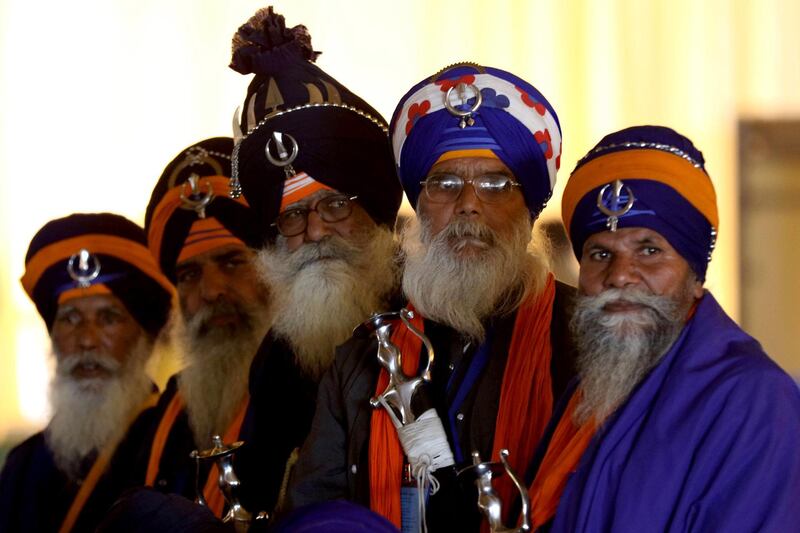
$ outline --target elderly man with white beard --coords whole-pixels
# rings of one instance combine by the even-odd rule
[[[110,463],[126,468],[130,458],[116,448],[135,416],[156,402],[155,387],[144,371],[155,339],[167,319],[174,288],[160,272],[147,249],[143,229],[119,215],[103,214],[76,214],[49,222],[33,238],[26,257],[26,270],[21,282],[48,326],[55,360],[55,373],[50,386],[51,419],[46,428],[12,450],[0,475],[0,531],[91,531],[123,488]]]
[[[243,106],[246,111],[235,128],[236,142],[232,152],[230,188],[205,204],[200,201],[207,188],[199,179],[194,201],[210,215],[215,205],[233,207],[247,199],[248,211],[238,210],[244,219],[218,211],[213,215],[236,235],[248,229],[256,232],[258,278],[270,291],[270,327],[250,367],[249,405],[240,423],[242,432],[222,435],[224,442],[246,441],[236,452],[234,468],[242,483],[237,493],[243,506],[254,516],[271,515],[280,500],[294,451],[306,439],[314,409],[318,380],[332,360],[335,346],[348,338],[353,328],[374,311],[388,309],[388,301],[396,292],[395,244],[392,232],[403,192],[394,172],[386,123],[374,109],[314,64],[315,57],[307,30],[302,26],[286,29],[284,19],[269,8],[258,11],[234,36],[232,68],[243,74],[255,73]],[[169,531],[184,519],[204,522],[208,528],[220,527],[220,523],[183,500],[140,491],[129,505],[118,509],[104,526],[112,532],[136,522],[137,531]],[[216,486],[216,479],[202,477],[206,489]],[[219,518],[224,501],[217,508],[206,498],[215,515]],[[177,287],[182,288],[179,264]]]
[[[572,291],[550,275],[544,242],[532,238],[533,223],[551,194],[561,150],[561,131],[553,108],[533,86],[507,71],[471,64],[449,67],[413,87],[396,107],[391,129],[395,160],[403,187],[418,216],[404,229],[401,242],[405,260],[401,288],[414,317],[411,322],[431,339],[435,354],[431,380],[424,391],[444,427],[435,439],[453,455],[448,464],[426,466],[440,488],[428,496],[425,517],[415,516],[419,498],[401,498],[412,484],[407,470],[420,471],[401,444],[386,410],[370,406],[370,398],[383,392],[389,379],[376,358],[376,341],[354,337],[339,349],[334,366],[322,381],[312,430],[302,450],[289,489],[290,503],[296,507],[326,499],[347,498],[369,507],[395,524],[417,525],[423,517],[429,531],[478,531],[482,520],[473,483],[458,483],[455,470],[472,463],[471,452],[478,451],[484,460],[497,460],[499,449],[508,448],[514,469],[525,472],[556,400],[573,374],[572,351],[566,330]],[[402,353],[402,365],[407,375],[417,375],[427,355],[419,340],[399,325],[391,337]],[[496,487],[506,504],[507,520],[513,521],[512,486],[509,481]],[[433,441],[428,434],[419,440]]]
[[[800,523],[800,395],[795,384],[764,352],[759,344],[728,317],[703,284],[718,230],[717,198],[702,155],[688,139],[664,126],[635,126],[608,135],[577,164],[563,195],[563,218],[580,265],[579,296],[571,326],[578,349],[578,375],[550,424],[546,448],[531,490],[536,531],[580,532],[705,531],[793,531]]]
[[[389,309],[389,300],[397,294],[396,251],[393,230],[403,191],[395,173],[385,119],[366,102],[317,66],[306,27],[285,28],[284,18],[268,8],[258,11],[235,35],[232,68],[243,74],[255,74],[242,107],[244,111],[237,125],[232,184],[233,192],[243,191],[264,233],[265,246],[259,253],[260,270],[271,291],[275,312],[271,329],[260,348],[252,369],[250,391],[255,408],[253,425],[260,430],[252,444],[262,461],[250,474],[242,471],[243,485],[260,495],[250,511],[272,511],[281,499],[293,460],[293,451],[300,447],[308,434],[314,410],[319,380],[332,362],[336,346],[349,338],[353,328],[374,312]]]

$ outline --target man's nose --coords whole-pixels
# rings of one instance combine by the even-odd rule
[[[304,239],[307,242],[317,242],[321,240],[325,237],[331,235],[333,231],[330,223],[324,221],[317,211],[310,211],[308,214],[307,224],[305,232]]]
[[[478,216],[482,213],[482,201],[478,198],[476,190],[472,183],[465,182],[460,194],[456,201],[455,212],[457,215],[468,218],[474,218]]]
[[[633,258],[626,255],[614,255],[611,260],[606,271],[604,282],[605,287],[610,288],[623,288],[641,283],[641,276],[638,262]]]
[[[207,302],[214,302],[222,295],[226,293],[228,280],[226,280],[222,272],[216,269],[205,269],[202,274],[200,286],[200,295],[203,300]]]
[[[99,342],[100,336],[99,326],[88,320],[82,322],[77,332],[78,336],[77,340],[79,348],[83,351],[90,351],[99,347],[100,341]]]

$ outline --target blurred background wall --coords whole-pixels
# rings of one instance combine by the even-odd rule
[[[740,153],[750,148],[738,142],[738,124],[741,119],[767,122],[800,116],[800,3],[796,0],[654,0],[566,0],[562,1],[516,0],[287,0],[274,5],[290,26],[301,23],[309,27],[315,48],[324,52],[317,63],[389,117],[397,101],[411,85],[452,62],[469,60],[511,70],[535,84],[557,109],[564,135],[562,170],[554,197],[541,219],[557,222],[563,185],[576,160],[607,132],[644,122],[668,125],[690,137],[706,156],[707,168],[717,187],[721,214],[720,236],[706,284],[735,318],[742,318]],[[256,9],[265,5],[261,0],[71,0],[0,0],[0,442],[32,431],[46,424],[50,347],[42,321],[18,282],[24,268],[24,255],[31,237],[47,220],[80,211],[114,211],[141,223],[152,187],[166,163],[189,143],[211,136],[230,134],[232,112],[242,102],[249,79],[228,69],[231,35]],[[795,230],[759,232],[750,252],[770,263],[771,251],[799,244]],[[749,310],[773,325],[771,335],[798,330],[800,318],[771,307],[769,295]],[[778,361],[797,376],[800,362],[793,344],[782,343]],[[799,286],[794,268],[786,266],[772,287]],[[747,278],[770,276],[755,263]],[[748,167],[758,187],[758,159]],[[782,179],[800,178],[796,163]],[[787,228],[781,217],[770,227]],[[773,341],[761,338],[769,351]]]

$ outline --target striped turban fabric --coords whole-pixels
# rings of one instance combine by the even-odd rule
[[[202,253],[231,244],[258,247],[261,243],[260,231],[244,196],[234,199],[230,198],[231,153],[233,148],[233,138],[218,137],[204,140],[185,149],[168,164],[156,184],[146,211],[145,224],[149,248],[165,275],[175,283],[175,265]]]

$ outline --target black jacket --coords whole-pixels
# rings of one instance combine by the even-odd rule
[[[289,488],[289,507],[293,508],[319,501],[344,498],[369,506],[368,444],[372,412],[369,400],[374,394],[380,367],[376,357],[377,344],[374,340],[353,337],[338,349],[334,365],[325,375],[320,384],[316,410],[309,435],[293,472]],[[486,367],[460,406],[459,412],[464,414],[461,423],[453,429],[449,428],[444,415],[453,399],[453,382],[456,387],[476,350],[450,328],[429,321],[425,322],[425,332],[431,338],[436,354],[431,390],[437,408],[445,426],[452,448],[457,440],[465,461],[469,461],[469,452],[476,448],[485,459],[490,456],[503,374],[516,314],[490,320],[487,328],[494,332],[490,344],[491,357]],[[444,486],[440,493],[430,499],[428,510],[428,525],[431,531],[477,531],[480,520],[473,486],[463,487],[454,479],[454,469],[436,474]],[[551,374],[554,400],[558,399],[575,373],[574,366],[575,352],[570,339],[568,326],[575,290],[558,282],[551,326],[552,347]]]

